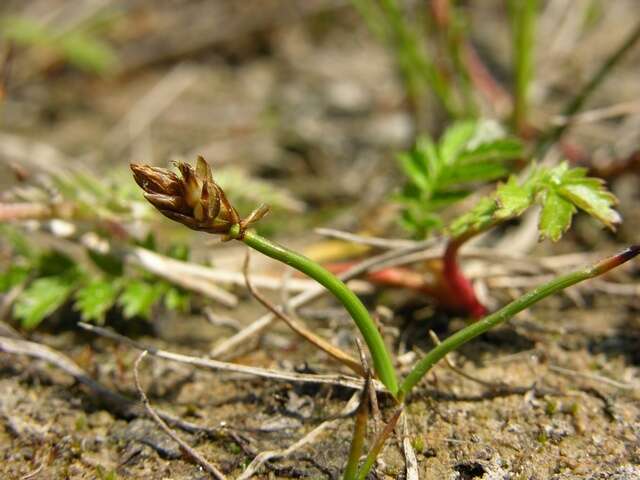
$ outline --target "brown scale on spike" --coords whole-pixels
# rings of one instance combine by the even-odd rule
[[[241,219],[236,209],[232,206],[221,187],[214,181],[211,169],[203,157],[198,156],[195,167],[181,161],[174,164],[180,172],[180,176],[170,170],[146,165],[130,164],[136,182],[142,189],[147,200],[165,216],[195,230],[241,238],[247,229],[267,214],[269,209],[265,204],[252,211],[246,219]]]

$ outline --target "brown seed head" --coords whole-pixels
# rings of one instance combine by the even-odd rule
[[[268,213],[268,207],[262,205],[248,216],[245,220],[241,219],[235,208],[231,205],[222,189],[213,179],[211,168],[203,157],[198,157],[195,167],[183,162],[175,162],[182,177],[167,169],[145,165],[130,164],[135,181],[143,189],[145,198],[164,215],[192,229],[212,233],[230,235],[233,226],[237,226],[236,237],[241,237],[246,229]]]

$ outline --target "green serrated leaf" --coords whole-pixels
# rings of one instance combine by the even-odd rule
[[[588,183],[584,182],[571,184],[565,184],[558,189],[558,193],[578,207],[597,219],[609,228],[614,230],[616,225],[621,221],[621,217],[613,207],[617,202],[615,196],[609,192],[608,193],[598,181]]]
[[[441,170],[442,162],[439,156],[437,147],[431,139],[423,136],[417,139],[415,153],[418,157],[430,180],[431,183],[437,178]]]
[[[535,203],[542,207],[539,223],[540,237],[558,241],[570,226],[572,218],[578,208],[583,210],[610,228],[620,221],[620,217],[613,207],[617,201],[614,195],[606,189],[603,180],[587,176],[587,170],[580,168],[571,169],[565,161],[559,165],[552,168],[539,167],[532,170],[528,178],[520,184],[515,177],[510,177],[506,183],[499,185],[495,193],[491,196],[481,200],[474,209],[454,221],[449,229],[452,235],[456,237],[472,232],[478,232],[507,219],[518,217]]]
[[[436,209],[443,208],[461,200],[465,198],[470,194],[470,190],[442,190],[444,191],[439,191],[433,194],[430,201],[430,205],[432,209]],[[435,212],[431,212],[431,215],[438,216]]]
[[[457,169],[449,169],[441,178],[440,184],[441,188],[451,185],[462,184],[474,182],[486,182],[496,180],[504,177],[509,173],[509,169],[499,162],[487,162],[485,163],[479,163],[469,164]]]
[[[502,128],[496,122],[482,121],[462,121],[454,124],[445,131],[437,146],[426,137],[419,138],[413,150],[400,156],[400,161],[408,180],[399,198],[410,213],[403,216],[402,225],[410,231],[430,232],[426,225],[441,226],[443,221],[434,222],[433,217],[439,217],[439,212],[469,195],[469,185],[492,181],[505,177],[509,171],[508,161],[517,158],[522,155],[521,143],[514,139],[506,139]],[[423,221],[429,215],[430,222]],[[415,227],[410,226],[412,221],[416,222]]]
[[[491,197],[484,197],[470,211],[454,220],[451,224],[448,230],[452,237],[459,237],[470,231],[479,231],[490,225],[494,219],[494,215],[498,207],[496,201]]]
[[[32,329],[38,326],[44,319],[55,311],[66,302],[74,287],[74,283],[63,277],[45,277],[38,279],[31,283],[27,289],[17,298],[13,311],[16,318],[20,321],[22,326],[27,329]]]
[[[441,161],[446,165],[450,165],[457,162],[459,156],[465,149],[468,143],[473,137],[476,131],[477,125],[476,121],[462,121],[454,124],[446,130],[440,142],[438,150]]]
[[[575,206],[570,202],[552,190],[548,190],[544,195],[544,200],[539,222],[539,228],[541,239],[548,238],[554,241],[558,241],[571,225],[572,217],[576,210]]]
[[[398,161],[408,179],[419,188],[425,190],[429,188],[429,182],[427,177],[427,173],[421,166],[418,159],[418,156],[414,154],[405,154],[407,153],[398,155]]]
[[[118,300],[118,304],[122,306],[124,318],[132,318],[138,316],[148,319],[151,314],[151,310],[154,303],[158,301],[164,292],[164,287],[139,280],[132,280],[124,286],[121,294]]]
[[[118,282],[113,279],[106,279],[104,280],[95,280],[83,287],[77,290],[75,294],[75,307],[80,313],[84,321],[92,321],[103,325],[106,312],[115,304],[119,290]]]
[[[532,190],[528,184],[520,185],[515,177],[511,176],[506,183],[498,186],[496,193],[496,199],[499,207],[495,213],[496,218],[506,219],[507,218],[516,217],[520,215],[533,204],[535,198]]]
[[[516,159],[523,155],[523,148],[521,142],[515,139],[506,138],[504,139],[497,139],[487,143],[482,143],[472,149],[461,152],[459,156],[459,163],[464,165],[481,162],[494,161],[494,162],[499,160],[503,161]]]

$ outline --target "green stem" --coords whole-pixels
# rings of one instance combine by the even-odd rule
[[[393,431],[403,410],[403,406],[399,406],[385,427],[375,440],[366,457],[355,478],[357,480],[365,480],[367,477],[375,461],[382,450],[386,441]]]
[[[367,344],[373,360],[375,370],[379,378],[395,398],[398,391],[398,383],[392,360],[381,335],[366,308],[359,299],[345,284],[324,268],[308,258],[270,241],[252,231],[247,231],[241,239],[248,246],[266,255],[290,266],[309,276],[324,286],[342,303],[353,319]],[[238,228],[231,230],[230,237],[238,238]]]
[[[450,336],[434,348],[418,362],[400,386],[399,398],[401,402],[406,396],[437,362],[450,352],[467,342],[508,320],[521,311],[549,296],[577,283],[600,275],[618,266],[636,256],[640,251],[640,245],[635,245],[618,254],[596,264],[562,276],[538,287],[512,302],[496,312]]]
[[[516,130],[521,134],[525,132],[527,128],[528,104],[529,89],[533,70],[533,55],[535,28],[538,7],[537,0],[510,0],[508,4],[512,20],[512,31],[515,62],[514,107],[513,116]]]
[[[355,480],[358,469],[359,460],[364,446],[366,434],[368,417],[369,415],[368,385],[369,377],[363,389],[355,420],[354,431],[348,460],[343,477],[344,480]]]

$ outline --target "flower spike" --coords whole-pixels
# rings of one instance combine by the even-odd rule
[[[146,165],[130,164],[135,181],[142,189],[147,200],[165,216],[195,230],[225,235],[225,239],[234,238],[242,238],[247,229],[268,213],[269,208],[263,204],[243,220],[231,204],[222,188],[214,180],[210,166],[203,157],[199,156],[196,161],[195,167],[184,162],[174,162],[181,175],[179,176],[170,170]]]

